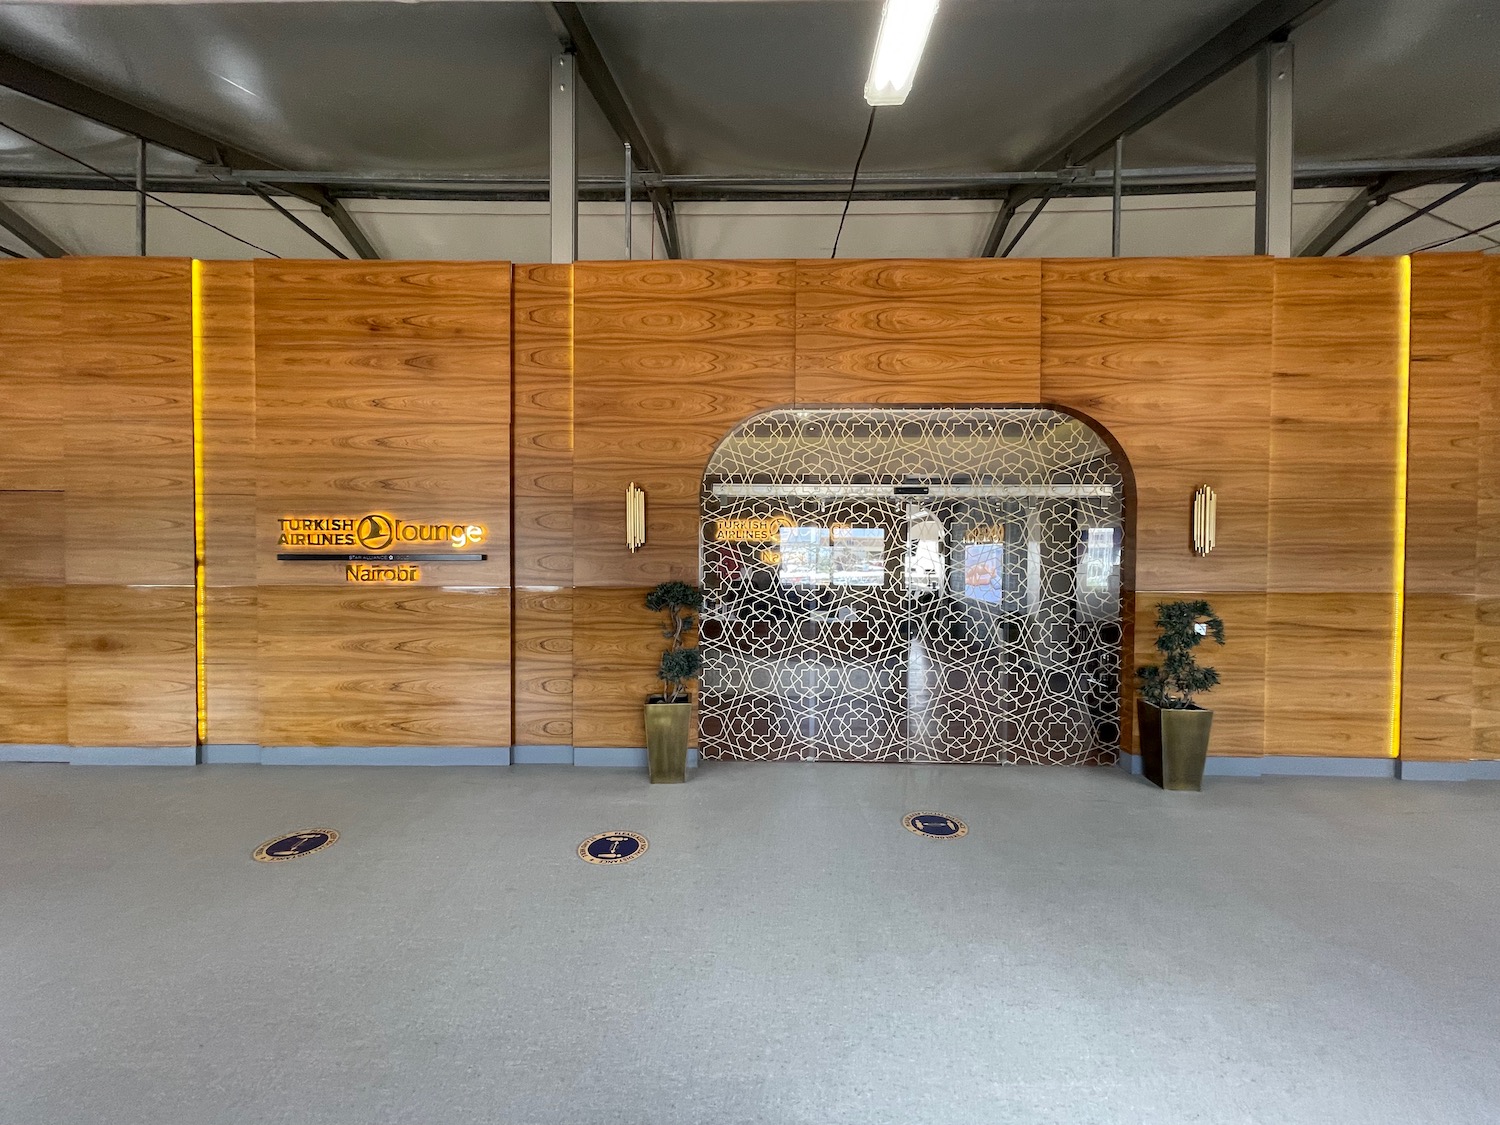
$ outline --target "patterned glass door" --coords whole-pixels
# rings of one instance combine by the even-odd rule
[[[734,515],[715,520],[716,541],[706,553],[703,580],[707,603],[699,631],[707,662],[701,683],[704,736],[760,760],[896,761],[907,757],[906,597],[899,579],[905,529],[904,506],[876,499],[782,500],[760,500],[736,506]]]
[[[1119,738],[1119,561],[1123,527],[1122,476],[1099,437],[1078,420],[1047,409],[842,409],[777,410],[746,423],[720,446],[705,477],[701,564],[706,603],[699,633],[706,664],[700,683],[700,745],[705,756],[774,760],[1080,763],[1113,760]]]

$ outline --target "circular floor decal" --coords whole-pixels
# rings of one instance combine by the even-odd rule
[[[958,838],[967,834],[967,825],[959,819],[944,814],[923,812],[910,814],[903,818],[903,824],[910,831],[929,838]]]
[[[582,842],[578,848],[578,854],[581,859],[594,864],[616,864],[625,863],[637,858],[645,852],[649,845],[645,837],[632,832],[615,831],[598,834]]]
[[[275,862],[292,859],[318,851],[335,843],[340,838],[336,830],[323,828],[312,828],[279,836],[260,845],[253,854],[254,860],[262,862]]]

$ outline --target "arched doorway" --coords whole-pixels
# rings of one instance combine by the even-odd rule
[[[777,408],[748,418],[722,440],[707,465],[701,492],[700,571],[707,602],[701,620],[700,749],[705,757],[737,759],[1085,764],[1114,761],[1120,742],[1121,565],[1128,466],[1086,419],[1046,406],[946,407],[849,407]]]

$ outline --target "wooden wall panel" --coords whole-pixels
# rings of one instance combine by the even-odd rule
[[[664,645],[658,616],[644,609],[647,586],[621,588],[581,587],[574,592],[574,677],[573,694],[574,744],[585,747],[639,747],[645,745],[643,705],[650,694],[662,690],[655,674]]]
[[[1202,592],[1263,590],[1265,586],[1269,440],[1267,430],[1271,356],[1272,270],[1267,259],[1080,259],[1042,262],[1042,398],[1083,412],[1105,426],[1122,445],[1133,466],[1137,493],[1136,589]],[[1191,552],[1190,516],[1193,491],[1205,483],[1219,491],[1219,547],[1205,559]]]
[[[514,558],[516,586],[571,585],[573,577],[573,508],[572,266],[516,266],[513,301],[514,333],[513,395],[514,401]]]
[[[185,260],[139,259],[74,259],[59,263],[65,332],[62,356],[65,378],[65,549],[67,648],[68,741],[76,746],[192,746],[196,732],[192,410],[191,266]]]
[[[1402,719],[1402,757],[1411,760],[1469,760],[1474,756],[1476,617],[1479,499],[1479,460],[1484,380],[1490,362],[1486,352],[1486,260],[1481,254],[1416,256],[1412,262],[1412,291]]]
[[[61,273],[55,261],[31,260],[0,260],[0,414],[4,427],[4,440],[0,442],[0,490],[60,490],[64,487],[63,432],[64,383],[61,377],[61,353],[64,336],[61,318]]]
[[[332,588],[263,586],[259,598],[261,713],[262,746],[506,746],[510,736],[509,700],[510,598],[508,589],[448,589],[429,586]]]
[[[67,328],[63,358],[67,379],[66,448],[67,571],[69,583],[193,585],[192,345],[189,262],[163,259],[74,259],[63,264],[62,291]]]
[[[64,589],[64,429],[65,385],[62,375],[61,271],[55,261],[0,260],[0,544],[0,708],[0,743],[56,745],[67,742],[67,637]]]
[[[0,490],[0,615],[0,743],[59,745],[67,742],[66,647],[67,642],[64,579],[63,492]]]
[[[1229,709],[1216,731],[1214,753],[1261,754],[1265,743],[1259,699],[1265,673],[1264,601],[1268,507],[1272,270],[1266,259],[1043,260],[1041,400],[1077,409],[1103,425],[1122,446],[1135,476],[1135,586],[1143,608],[1166,596],[1207,598],[1231,622],[1228,646],[1211,654],[1226,683],[1205,701]],[[1204,483],[1219,491],[1218,548],[1205,559],[1193,555],[1189,533],[1192,495]],[[1148,653],[1155,639],[1154,609],[1128,625],[1137,653]],[[1134,742],[1134,675],[1127,655],[1124,689],[1125,745]]]
[[[574,270],[575,532],[575,581],[580,587],[649,585],[667,579],[696,576],[699,490],[707,457],[724,434],[746,415],[793,400],[794,290],[792,262],[669,261],[579,264]],[[633,555],[624,546],[623,497],[631,480],[647,491],[648,545]]]
[[[513,547],[515,578],[512,666],[513,670],[513,745],[570,745],[573,739],[572,694],[573,477],[572,266],[562,265],[516,267],[513,300],[513,466],[514,492]]]
[[[502,746],[510,742],[510,538],[511,270],[507,263],[258,262],[254,278],[257,608],[261,743],[265,745]],[[486,525],[485,563],[423,563],[421,586],[383,587],[350,585],[339,563],[277,563],[278,519],[288,515],[359,515],[380,511],[408,521],[464,521]]]
[[[1275,351],[1271,439],[1271,510],[1268,543],[1268,603],[1267,748],[1274,754],[1380,757],[1390,753],[1395,664],[1396,554],[1401,421],[1402,280],[1399,261],[1387,259],[1295,259],[1276,262]]]
[[[574,639],[573,634],[574,591],[570,588],[543,589],[519,587],[515,590],[513,633],[513,744],[524,746],[573,744]]]
[[[0,743],[36,745],[62,745],[68,742],[66,592],[62,585],[0,585]],[[59,561],[62,553],[61,534],[56,544]]]
[[[139,747],[192,747],[196,738],[195,612],[193,587],[70,583],[66,588],[68,743],[77,746]]]
[[[1037,402],[1040,398],[1041,262],[1035,259],[895,260],[798,261],[796,265],[796,400],[802,403],[884,403]]]
[[[205,618],[206,743],[216,745],[257,743],[261,731],[257,658],[255,376],[254,305],[254,264],[247,262],[202,262],[201,271],[203,433],[206,609]]]
[[[255,265],[256,424],[258,497],[257,558],[260,584],[343,585],[342,568],[276,562],[277,520],[286,515],[389,513],[407,521],[463,520],[487,526],[486,563],[423,565],[424,579],[435,582],[501,586],[509,585],[510,268],[504,263],[289,262],[260,260]]]
[[[1484,364],[1479,400],[1478,516],[1476,582],[1475,710],[1474,723],[1476,758],[1500,759],[1500,261],[1491,256],[1485,259]]]

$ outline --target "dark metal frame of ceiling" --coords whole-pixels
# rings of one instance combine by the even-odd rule
[[[1338,0],[1262,0],[1099,114],[1027,172],[965,176],[867,175],[855,186],[831,176],[673,176],[660,158],[661,147],[640,124],[577,3],[540,4],[563,49],[574,54],[581,77],[617,137],[630,144],[636,180],[644,187],[670,258],[682,254],[676,207],[678,201],[839,201],[851,194],[862,200],[999,199],[1001,204],[980,253],[995,256],[1019,208],[1034,202],[1021,230],[1003,249],[1008,255],[1051,198],[1109,195],[1114,191],[1113,178],[1085,166],[1113,145],[1246,61],[1265,44],[1282,39]],[[379,256],[340,199],[347,198],[546,201],[547,180],[505,177],[300,172],[0,49],[0,85],[149,143],[189,156],[204,165],[200,176],[151,177],[149,188],[159,191],[256,195],[333,252],[341,252],[273,199],[273,190],[312,204],[331,220],[361,258]],[[1441,183],[1478,183],[1500,179],[1499,133],[1478,144],[1429,160],[1351,161],[1297,166],[1296,187],[1354,187],[1359,192],[1297,251],[1305,257],[1326,254],[1371,210],[1403,191]],[[1121,191],[1131,195],[1254,189],[1253,166],[1128,170]],[[100,175],[0,172],[0,186],[88,190],[139,190],[134,182]],[[64,248],[9,207],[0,203],[0,224],[38,254],[59,256]],[[579,199],[623,199],[621,179],[582,179]]]

